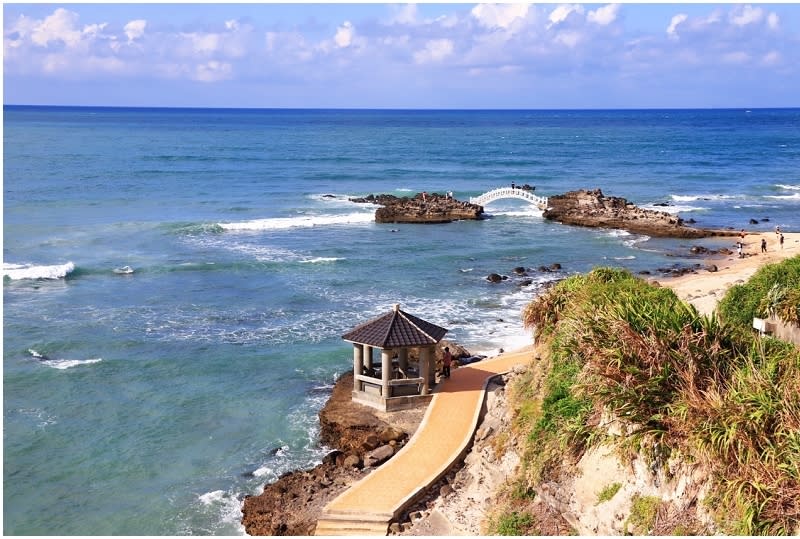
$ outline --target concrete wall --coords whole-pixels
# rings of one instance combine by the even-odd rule
[[[785,341],[790,342],[800,347],[800,327],[793,325],[787,324],[774,316],[771,316],[768,320],[769,323],[773,325],[774,330],[772,334],[775,337]]]

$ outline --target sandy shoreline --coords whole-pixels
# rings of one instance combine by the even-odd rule
[[[738,258],[737,254],[720,257],[711,257],[706,260],[707,265],[717,265],[718,271],[710,272],[703,270],[695,274],[689,274],[673,278],[657,279],[660,284],[672,288],[680,298],[692,304],[703,314],[711,314],[717,303],[731,286],[746,281],[763,265],[777,262],[800,254],[800,233],[784,233],[784,244],[782,250],[779,244],[779,236],[774,232],[748,233],[743,241],[745,258]],[[767,239],[767,253],[761,253],[761,238]],[[732,244],[736,241],[732,237]]]

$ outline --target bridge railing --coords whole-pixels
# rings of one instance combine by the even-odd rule
[[[547,197],[542,197],[535,195],[528,190],[520,188],[502,187],[487,192],[477,197],[470,197],[470,203],[479,205],[483,205],[496,200],[504,198],[521,198],[529,201],[535,204],[542,209],[546,209],[548,202]]]

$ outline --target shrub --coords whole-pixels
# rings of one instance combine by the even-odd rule
[[[770,290],[776,285],[789,290],[795,290],[800,289],[800,256],[796,256],[778,263],[762,266],[746,284],[733,286],[719,303],[718,310],[722,318],[731,323],[747,328],[751,326],[753,317],[759,317],[764,314],[764,306],[763,301],[768,295]],[[793,294],[795,310],[795,314],[797,309],[797,301],[799,297],[797,291]]]
[[[610,500],[615,496],[622,486],[621,483],[612,483],[603,488],[598,494],[597,505],[606,501]]]
[[[517,536],[528,535],[527,531],[533,523],[533,518],[529,513],[513,511],[509,514],[501,515],[491,527],[491,532],[496,535],[505,536]]]
[[[625,523],[624,529],[626,534],[645,535],[651,534],[656,518],[661,501],[658,497],[648,496],[642,496],[638,494],[633,494],[631,512]],[[634,528],[629,533],[629,527]]]

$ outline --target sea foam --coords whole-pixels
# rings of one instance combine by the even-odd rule
[[[654,211],[663,211],[672,214],[684,213],[696,211],[700,211],[707,210],[708,208],[699,206],[679,205],[661,206],[657,206],[653,204],[647,204],[641,206],[641,208]]]
[[[103,360],[101,358],[97,358],[82,360],[58,359],[52,359],[44,355],[33,349],[28,350],[31,356],[39,360],[42,364],[55,369],[63,370],[81,365],[97,363]]]
[[[673,194],[671,197],[673,201],[680,202],[691,202],[700,200],[704,201],[725,200],[744,198],[742,195],[733,195],[711,194],[683,195],[677,195]]]
[[[3,263],[3,276],[13,280],[34,279],[58,279],[66,277],[68,274],[74,271],[75,267],[74,262],[69,262],[59,265],[49,265],[13,264]]]
[[[232,231],[255,231],[282,230],[294,228],[322,226],[364,224],[370,223],[374,221],[374,212],[357,212],[348,214],[334,215],[303,216],[284,218],[269,218],[246,221],[242,222],[224,223],[219,223],[219,226],[225,230]]]
[[[67,369],[78,366],[83,365],[97,363],[103,360],[101,358],[93,358],[95,359],[77,360],[69,360],[65,359],[51,360],[44,360],[40,362],[49,367],[61,370]]]
[[[793,193],[795,194],[787,195],[766,195],[765,198],[775,199],[780,200],[800,200],[800,193]]]

